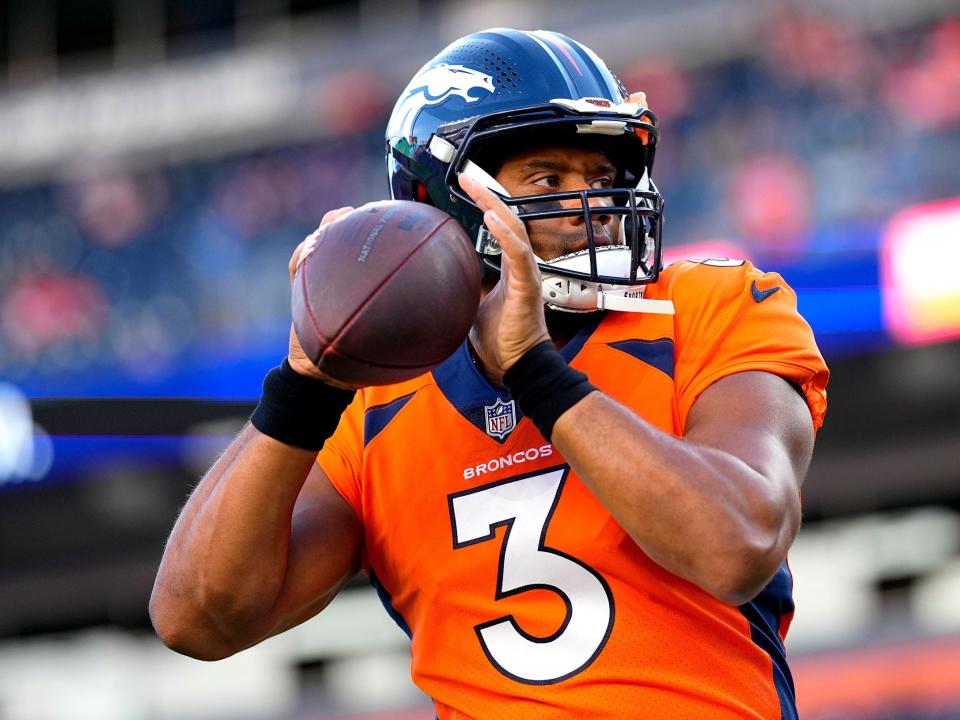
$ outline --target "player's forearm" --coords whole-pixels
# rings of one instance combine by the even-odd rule
[[[264,435],[248,424],[198,485],[176,523],[161,562],[150,603],[151,618],[160,637],[176,650],[200,657],[223,657],[260,639],[271,631],[269,614],[283,586],[288,560],[293,506],[317,453],[290,447]]]
[[[673,437],[663,433],[602,393],[592,393],[565,412],[555,424],[552,440],[570,464],[634,540],[657,563],[726,602],[739,605],[757,593],[779,567],[799,524],[799,498],[784,484],[771,481],[729,453]]]

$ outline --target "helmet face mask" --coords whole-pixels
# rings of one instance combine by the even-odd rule
[[[569,255],[547,261],[541,260],[541,264],[549,264],[552,271],[564,276],[596,283],[617,284],[641,284],[655,280],[660,263],[658,238],[661,232],[656,198],[642,197],[636,190],[629,188],[615,188],[564,192],[555,192],[519,197],[502,197],[505,204],[513,209],[525,223],[564,217],[582,217],[589,254],[583,255],[587,265],[581,270],[557,262]],[[498,271],[501,251],[495,239],[484,227],[478,233],[476,248],[485,264]],[[597,250],[615,248],[630,252],[630,264],[605,272],[597,257]],[[598,242],[595,228],[599,225],[601,216],[614,216],[620,229],[616,241],[608,244]],[[591,198],[614,200],[616,205],[590,205]],[[567,200],[577,201],[578,207],[561,208],[560,203]],[[463,193],[458,188],[454,193]]]
[[[640,297],[643,284],[655,281],[659,273],[663,201],[650,177],[657,139],[656,118],[649,110],[628,101],[622,86],[596,55],[576,42],[556,33],[491,30],[461,38],[443,51],[414,77],[395,107],[387,131],[387,164],[393,198],[427,201],[455,217],[468,232],[485,267],[498,272],[500,247],[483,225],[481,211],[459,185],[458,174],[465,173],[493,190],[526,223],[565,217],[582,217],[588,246],[582,251],[539,263],[544,280],[544,301],[557,308],[578,311],[597,310],[596,293],[616,290]],[[617,169],[613,187],[512,197],[494,178],[502,161],[519,151],[543,146],[567,146],[602,151]],[[620,227],[616,240],[599,242],[594,233],[603,215]],[[579,293],[557,292],[561,285],[572,286],[584,285],[579,301],[571,298]]]

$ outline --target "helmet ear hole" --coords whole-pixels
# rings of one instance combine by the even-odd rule
[[[413,195],[416,201],[428,204],[433,205],[429,197],[428,191],[423,183],[415,180],[412,184],[413,188]]]

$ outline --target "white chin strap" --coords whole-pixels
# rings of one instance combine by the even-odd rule
[[[645,285],[620,285],[596,283],[554,274],[542,270],[542,299],[550,308],[570,312],[586,312],[605,310],[673,315],[675,311],[672,301],[647,299],[643,297]],[[630,247],[622,246],[605,246],[596,248],[597,270],[600,275],[629,277],[631,259]],[[541,265],[586,273],[590,271],[589,248],[548,261],[538,260]]]
[[[550,308],[570,312],[590,312],[600,310],[609,310],[674,315],[674,304],[668,300],[651,300],[643,298],[645,285],[605,285],[552,274],[542,270],[542,299]],[[630,277],[631,253],[627,246],[602,246],[596,249],[597,268],[599,275]],[[589,248],[548,261],[536,258],[541,265],[586,273],[590,272]],[[509,193],[493,176],[469,159],[464,165],[461,172],[490,189],[506,197],[510,197]],[[430,144],[431,153],[447,163],[453,158],[454,146],[448,142],[434,135]],[[513,212],[519,214],[519,208],[509,206]]]

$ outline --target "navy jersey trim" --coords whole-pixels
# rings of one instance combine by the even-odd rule
[[[392,602],[392,597],[379,580],[379,579],[371,566],[369,569],[369,579],[387,613],[407,636],[412,640],[412,633],[409,626],[401,614],[397,611]]]
[[[674,342],[667,337],[654,340],[631,339],[609,343],[610,347],[622,351],[662,372],[673,380],[674,374]]]
[[[496,386],[490,383],[474,363],[468,343],[466,339],[457,351],[432,371],[437,386],[458,413],[493,441],[503,445],[513,433],[507,433],[501,438],[487,434],[484,407],[493,406],[498,401],[509,403],[512,398],[506,388]],[[605,313],[593,313],[590,319],[559,352],[569,362],[576,356],[605,317]],[[520,423],[523,416],[519,408],[515,407],[516,425]]]
[[[498,399],[507,402],[511,399],[506,389],[494,386],[488,382],[474,363],[468,345],[469,340],[465,340],[457,351],[432,371],[433,376],[439,388],[454,407],[462,414],[465,409],[479,405],[492,404]]]
[[[364,415],[364,448],[381,432],[416,393],[410,393],[384,404],[368,408]]]
[[[590,314],[590,319],[560,350],[560,354],[568,363],[572,362],[574,358],[580,351],[608,314],[605,312],[595,312]]]
[[[751,601],[742,605],[738,609],[750,624],[751,638],[755,644],[768,654],[772,662],[772,677],[779,702],[782,720],[798,720],[793,679],[787,663],[785,650],[779,635],[779,629],[783,616],[792,612],[794,608],[792,596],[792,578],[785,561],[769,584]]]
[[[465,341],[453,355],[432,371],[433,376],[438,387],[457,412],[493,441],[502,445],[510,436],[510,432],[501,438],[487,435],[484,408],[493,405],[499,400],[503,403],[509,403],[511,398],[507,390],[490,384],[475,365],[468,345],[469,341]],[[515,409],[517,424],[521,416],[518,409]]]

